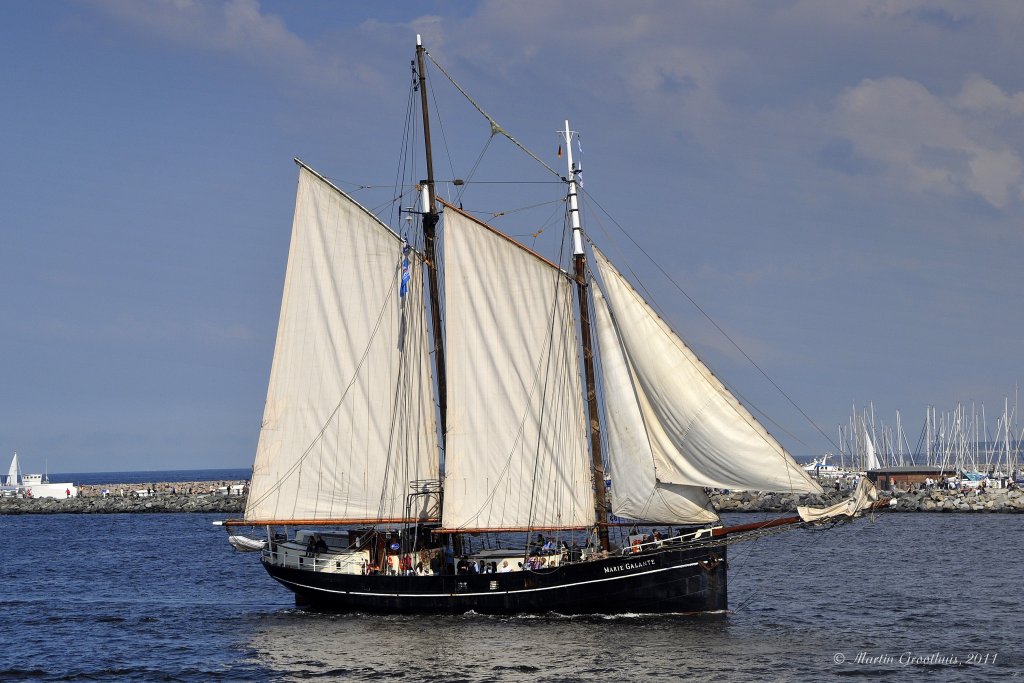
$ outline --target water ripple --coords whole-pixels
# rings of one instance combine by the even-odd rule
[[[819,534],[798,532],[730,548],[730,612],[716,615],[659,615],[383,616],[310,612],[295,608],[291,596],[271,581],[252,557],[231,552],[221,531],[210,526],[213,515],[29,516],[3,519],[7,545],[1,567],[0,680],[89,681],[117,679],[145,681],[324,680],[482,681],[645,680],[713,679],[717,681],[854,679],[887,680],[915,675],[946,682],[1024,676],[1024,661],[1016,652],[1020,602],[1014,581],[1024,560],[1021,544],[1005,543],[995,553],[974,539],[1017,537],[1021,518],[1007,515],[893,515]],[[958,656],[961,663],[900,663],[902,654]],[[48,551],[54,538],[62,538],[60,562]],[[997,659],[968,666],[961,662],[972,655]]]

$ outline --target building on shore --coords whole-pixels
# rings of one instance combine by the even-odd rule
[[[955,468],[937,466],[915,465],[908,466],[897,466],[872,469],[867,472],[868,479],[881,491],[900,490],[904,491],[918,488],[929,480],[933,481],[937,485],[944,484],[947,477],[956,476],[957,472]]]

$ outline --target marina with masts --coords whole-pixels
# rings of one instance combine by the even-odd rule
[[[892,467],[931,467],[964,475],[986,477],[994,481],[1021,479],[1022,451],[1024,447],[1024,430],[1019,423],[1017,395],[1012,399],[1005,397],[1000,412],[988,412],[984,403],[958,402],[951,409],[941,410],[935,405],[927,406],[920,429],[907,435],[906,421],[900,411],[896,411],[894,422],[888,423],[877,413],[872,402],[860,408],[854,406],[848,423],[839,425],[839,443],[838,464],[840,468],[861,471]]]

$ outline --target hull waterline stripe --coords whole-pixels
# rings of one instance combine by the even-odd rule
[[[628,574],[622,574],[615,576],[547,587],[538,588],[507,590],[496,590],[484,592],[466,593],[377,593],[340,590],[311,586],[273,576],[280,582],[308,590],[348,595],[383,597],[398,597],[403,598],[414,597],[472,597],[503,594],[517,594],[557,590],[578,586],[624,579],[650,574],[697,566],[697,562],[685,564]]]

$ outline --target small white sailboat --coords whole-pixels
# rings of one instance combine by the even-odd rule
[[[17,452],[15,452],[10,465],[7,475],[0,484],[0,495],[7,496],[12,496],[18,494],[20,479],[20,472],[19,461]]]
[[[73,482],[50,482],[46,474],[21,474],[18,454],[15,452],[5,480],[0,490],[4,496],[23,496],[27,498],[67,498],[78,497],[78,488]]]

